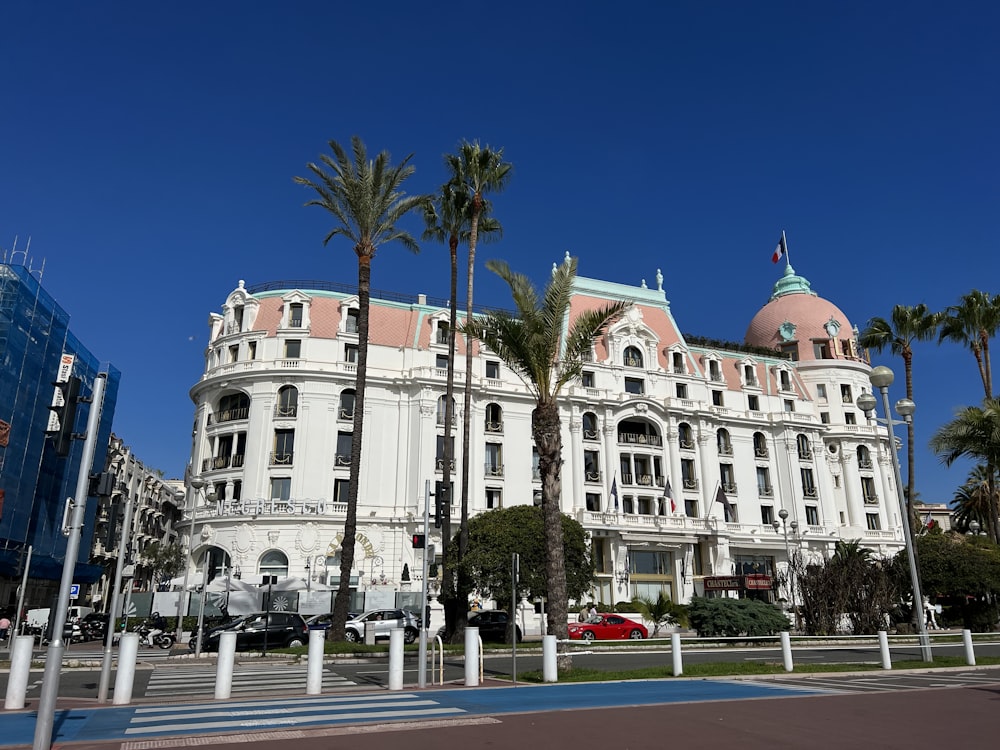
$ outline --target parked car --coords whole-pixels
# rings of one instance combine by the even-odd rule
[[[345,632],[346,641],[359,642],[364,640],[366,628],[370,623],[375,627],[375,639],[389,638],[393,629],[404,629],[404,643],[412,643],[417,639],[421,625],[420,618],[409,610],[399,609],[382,609],[367,612],[347,621]]]
[[[570,639],[580,639],[588,641],[600,640],[631,639],[635,640],[647,638],[648,634],[647,628],[642,624],[616,614],[606,613],[598,613],[582,623],[571,623],[568,627]]]
[[[329,637],[330,629],[333,619],[333,612],[310,616],[306,621],[308,628],[324,628],[327,632],[327,637]],[[348,621],[356,619],[361,613],[355,612],[348,612],[347,619]]]
[[[266,646],[273,648],[288,648],[305,646],[308,641],[308,627],[303,617],[296,612],[256,612],[208,629],[203,637],[202,651],[218,651],[221,634],[225,632],[236,632],[236,650],[251,650],[264,649],[266,632]],[[196,638],[192,637],[188,647],[196,649]]]
[[[507,642],[507,632],[509,617],[507,611],[495,610],[482,610],[469,615],[467,624],[472,627],[478,627],[481,639],[485,642]],[[520,627],[515,624],[517,642],[521,641],[523,636]],[[443,636],[445,630],[442,626],[438,633],[439,636]]]

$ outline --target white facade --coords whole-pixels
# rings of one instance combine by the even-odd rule
[[[769,304],[754,319],[747,342],[773,327],[767,316],[793,301],[804,316],[834,310],[817,338],[807,322],[782,321],[782,348],[791,358],[746,347],[689,343],[679,332],[661,285],[656,290],[579,278],[571,314],[609,298],[630,298],[636,305],[599,340],[582,380],[566,390],[563,400],[563,509],[591,533],[599,582],[593,598],[608,604],[663,590],[679,601],[726,586],[732,594],[758,585],[744,575],[773,573],[788,560],[784,535],[773,528],[782,508],[797,525],[787,547],[808,556],[828,556],[839,539],[860,539],[879,554],[894,554],[904,544],[885,429],[868,425],[853,399],[869,389],[867,364],[857,356],[849,321],[809,290],[808,282],[787,272]],[[192,551],[192,575],[199,575],[208,555],[212,575],[225,565],[239,566],[244,581],[256,583],[261,575],[310,577],[314,585],[337,584],[352,430],[356,296],[325,282],[299,289],[267,284],[247,290],[242,283],[227,298],[221,315],[212,315],[204,375],[191,390],[195,411],[191,473],[207,482],[200,492],[188,486],[188,506],[198,510],[182,532]],[[405,565],[416,590],[422,562],[409,540],[422,530],[426,480],[439,480],[445,378],[447,309],[416,294],[411,302],[372,299],[356,558],[357,590],[386,594],[410,588],[402,579]],[[531,398],[523,384],[490,353],[474,345],[469,512],[531,502],[541,493],[532,453]],[[464,349],[456,357],[455,463],[460,472]],[[461,498],[452,494],[452,519],[458,519]]]

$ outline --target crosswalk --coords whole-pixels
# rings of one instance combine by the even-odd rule
[[[864,675],[813,674],[807,677],[777,677],[766,680],[769,684],[785,687],[805,687],[819,692],[830,693],[859,693],[892,692],[938,688],[948,688],[969,687],[985,685],[997,685],[1000,681],[997,674],[991,670],[979,671],[955,672],[874,672]]]
[[[465,709],[445,705],[424,694],[403,693],[395,694],[376,693],[364,695],[327,696],[291,701],[262,700],[180,706],[156,706],[136,708],[124,732],[126,737],[150,737],[155,735],[258,730],[266,728],[329,725],[347,722],[437,718],[466,714]]]
[[[81,662],[85,663],[94,662],[100,663],[103,659],[104,653],[103,647],[97,646],[93,648],[65,650],[62,659],[64,664],[68,662]],[[171,657],[171,651],[158,648],[143,648],[138,651],[137,661],[141,662],[158,661]],[[44,661],[47,655],[47,651],[35,651],[34,660]],[[118,651],[117,645],[113,650],[113,659],[117,661]]]
[[[281,694],[279,693],[302,695],[307,687],[307,664],[252,664],[236,663],[233,673],[231,694],[235,696],[256,693]],[[154,698],[185,696],[215,696],[216,667],[213,663],[155,667],[145,689],[145,697]],[[329,670],[324,670],[322,678],[322,692],[327,693],[359,688],[357,684]]]

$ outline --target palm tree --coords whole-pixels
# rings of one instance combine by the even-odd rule
[[[962,532],[968,531],[970,523],[974,521],[978,523],[985,529],[989,529],[988,522],[990,511],[990,494],[989,471],[985,465],[977,465],[970,473],[966,483],[955,491],[952,503],[954,510],[953,514],[955,527]],[[994,488],[996,483],[994,476]]]
[[[575,258],[556,267],[541,299],[527,276],[513,272],[504,261],[488,261],[487,268],[502,278],[510,287],[518,318],[500,310],[466,321],[462,332],[479,340],[520,377],[537,402],[532,413],[532,434],[539,458],[546,551],[546,576],[548,583],[548,632],[560,641],[560,668],[571,668],[571,657],[565,649],[568,604],[562,534],[561,491],[561,425],[558,397],[562,387],[581,374],[584,356],[590,354],[593,342],[631,303],[627,301],[614,302],[598,308],[582,311],[572,321],[567,322],[577,265]]]
[[[472,320],[475,258],[479,237],[481,219],[488,213],[489,205],[486,197],[488,193],[501,192],[508,183],[512,168],[511,164],[503,161],[503,149],[493,149],[488,145],[481,147],[478,141],[459,143],[457,154],[445,155],[445,164],[450,173],[450,182],[469,196],[469,214],[466,315],[468,320]],[[459,559],[463,559],[468,543],[468,496],[469,492],[472,385],[472,341],[466,340],[465,385],[463,408],[463,446],[461,488],[461,520],[459,538]],[[461,596],[467,597],[472,583],[463,579],[458,582],[455,599],[446,600],[446,623],[452,624],[448,629],[453,632],[463,629],[467,608]]]
[[[892,310],[891,322],[879,317],[872,318],[859,336],[859,345],[881,353],[887,348],[894,354],[903,357],[906,397],[913,400],[913,380],[912,376],[913,342],[931,340],[937,331],[941,315],[929,311],[925,304],[913,306],[896,305]],[[907,422],[907,485],[904,491],[911,530],[917,531],[919,521],[914,517],[912,500],[915,492],[915,436],[913,422]]]
[[[663,625],[676,625],[687,628],[688,624],[687,608],[683,605],[676,604],[661,591],[655,601],[647,597],[634,597],[632,603],[646,619],[653,623],[653,629],[649,637],[655,638]]]
[[[398,165],[393,166],[388,151],[382,151],[371,161],[362,140],[355,135],[352,139],[353,162],[340,144],[333,140],[328,143],[334,155],[320,154],[320,164],[308,163],[307,167],[315,178],[295,177],[295,182],[313,189],[318,196],[304,205],[318,206],[330,212],[338,222],[324,238],[324,245],[339,234],[351,241],[358,260],[358,347],[349,484],[346,515],[341,553],[340,585],[335,598],[331,631],[334,638],[343,639],[349,604],[351,571],[354,565],[359,479],[362,450],[363,422],[369,326],[371,263],[380,245],[395,241],[414,252],[420,251],[417,243],[409,233],[397,227],[398,222],[409,212],[427,204],[428,196],[408,196],[399,188],[415,171],[408,156]]]
[[[985,463],[986,495],[988,499],[988,516],[985,520],[986,529],[991,539],[1000,544],[1000,528],[998,524],[998,502],[995,476],[1000,463],[1000,399],[991,398],[984,400],[982,407],[966,407],[960,410],[952,421],[939,428],[930,441],[930,446],[948,466],[961,457],[971,458]]]
[[[974,354],[984,388],[984,397],[992,398],[992,375],[989,351],[989,342],[1000,327],[1000,297],[994,297],[986,292],[975,290],[962,296],[959,305],[949,306],[942,316],[939,342],[947,340],[967,346]]]
[[[421,238],[448,244],[450,256],[450,294],[449,298],[450,320],[448,331],[448,353],[442,478],[441,487],[450,488],[454,447],[451,433],[454,419],[454,373],[458,308],[457,295],[458,261],[457,252],[459,241],[468,241],[472,215],[472,201],[464,186],[450,182],[444,184],[433,201],[427,203],[424,210],[425,229]],[[502,226],[492,217],[483,215],[480,219],[480,236],[486,241],[502,236]],[[451,524],[450,513],[442,518],[442,554],[444,561],[448,560],[448,546],[451,539]],[[445,584],[445,600],[453,598],[452,577],[446,563],[442,578]],[[451,625],[454,630],[454,617],[450,623],[446,617],[446,626]],[[453,613],[457,609],[464,613],[465,609],[452,607]],[[465,589],[464,594],[467,598],[469,591]]]

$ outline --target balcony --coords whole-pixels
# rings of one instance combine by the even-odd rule
[[[773,497],[773,487],[769,485],[758,485],[758,493],[760,497]]]
[[[340,408],[338,411],[338,420],[353,420],[354,416],[354,412],[353,408],[349,410],[348,409]]]
[[[439,473],[443,472],[445,464],[445,459],[441,458],[437,458],[435,462],[435,471]],[[454,472],[456,467],[456,463],[454,459],[449,460],[449,471]]]
[[[339,453],[335,455],[335,467],[349,467],[351,462],[351,457],[350,453],[344,454]]]
[[[870,470],[873,468],[873,461],[869,458],[867,459],[859,459],[858,462],[859,469],[863,469]]]
[[[618,435],[618,443],[622,444],[662,446],[662,440],[659,435],[649,434],[620,432]]]
[[[487,463],[484,468],[485,476],[488,477],[504,477],[504,468],[502,464],[491,463]]]
[[[271,452],[269,460],[269,465],[274,466],[290,466],[293,462],[293,452]]]
[[[864,503],[871,505],[877,505],[879,501],[879,496],[876,494],[864,494]]]
[[[761,458],[765,459],[769,457],[769,452],[767,447],[755,447],[754,452],[755,458]]]
[[[803,490],[804,497],[809,498],[816,498],[818,495],[817,489],[814,487],[805,487]]]
[[[684,450],[694,450],[694,441],[687,439],[680,439],[678,442],[680,448]]]
[[[698,478],[683,478],[682,483],[683,489],[688,490],[697,490],[699,486]]]
[[[236,468],[240,468],[244,466],[245,456],[244,454],[235,454],[232,457],[231,467]]]
[[[733,481],[726,482],[722,482],[721,487],[724,493],[728,495],[737,493],[737,484]]]
[[[231,457],[227,455],[225,456],[218,456],[204,459],[202,462],[202,471],[207,471],[223,469],[229,467],[231,458]]]
[[[733,456],[733,451],[731,444],[723,444],[718,446],[718,454],[721,456]]]
[[[722,372],[710,371],[709,376],[709,380],[713,382],[722,382],[723,380]]]
[[[214,416],[214,423],[220,423],[248,419],[249,413],[249,407],[241,407],[239,408],[224,410],[217,412]],[[208,423],[212,425],[213,419],[213,415],[209,415]]]
[[[813,452],[809,449],[801,449],[801,447],[798,451],[798,458],[801,460],[812,460],[813,456]]]
[[[596,470],[592,471],[585,471],[585,482],[593,483],[597,483],[602,481],[602,476],[600,470]]]
[[[297,415],[297,405],[281,405],[279,404],[274,406],[274,418],[295,418]]]
[[[491,433],[503,433],[503,422],[499,421],[495,422],[487,421],[485,424],[485,431]]]

